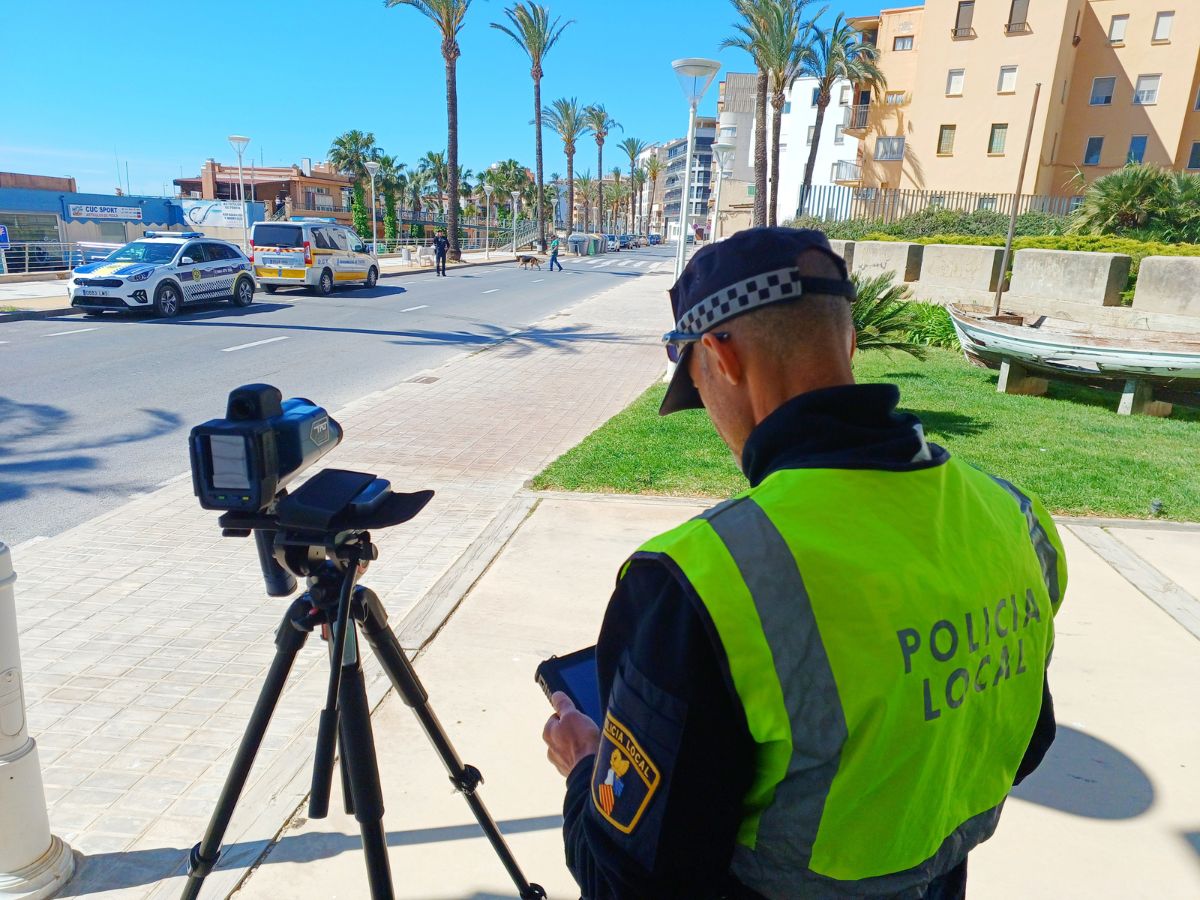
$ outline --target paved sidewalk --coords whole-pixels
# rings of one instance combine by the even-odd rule
[[[1200,684],[1200,642],[1076,535],[1095,525],[1074,521],[1061,524],[1072,578],[1067,599],[1057,621],[1056,652],[1051,674],[1060,731],[1047,760],[1010,800],[997,835],[971,856],[971,900],[1115,898],[1182,900],[1200,895],[1200,769],[1200,720],[1194,714],[1194,685]],[[528,877],[544,885],[553,899],[579,896],[564,863],[560,833],[563,781],[546,761],[540,733],[550,708],[531,678],[538,661],[593,643],[616,572],[631,548],[704,509],[692,501],[554,494],[543,497],[415,665],[463,760],[478,766],[488,779],[482,793]],[[479,900],[517,896],[462,800],[449,792],[437,758],[403,703],[390,694],[373,717],[387,807],[385,822],[398,897],[413,900]],[[298,900],[367,896],[357,825],[334,798],[330,819],[308,822],[300,811],[235,900]],[[1200,528],[1124,526],[1105,529],[1115,541],[1156,546],[1155,554],[1177,557],[1181,579],[1200,581],[1200,560],[1182,557],[1200,538]],[[164,886],[163,898],[179,886]]]
[[[19,623],[31,730],[39,742],[53,829],[87,857],[66,896],[142,897],[174,869],[202,833],[273,652],[271,636],[287,604],[265,598],[252,541],[221,538],[214,513],[199,510],[185,476],[177,482],[47,541],[14,548]],[[407,644],[415,647],[432,634],[527,510],[530,500],[517,496],[524,481],[635,398],[663,369],[657,338],[667,324],[666,277],[648,276],[623,283],[488,350],[466,354],[422,376],[367,397],[336,414],[347,432],[344,444],[324,460],[327,465],[378,472],[398,490],[434,488],[438,497],[413,523],[376,534],[382,555],[364,581],[380,594]],[[306,790],[315,719],[324,695],[323,645],[313,640],[300,657],[228,839],[234,863],[253,859],[300,802]],[[386,686],[374,664],[368,671],[373,702]]]

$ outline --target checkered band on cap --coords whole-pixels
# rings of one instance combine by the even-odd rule
[[[677,324],[677,330],[692,334],[701,333],[727,319],[755,308],[786,299],[799,298],[803,293],[801,272],[795,268],[785,268],[760,274],[727,287],[706,298],[686,312]]]

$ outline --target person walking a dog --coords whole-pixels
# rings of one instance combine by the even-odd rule
[[[556,264],[559,271],[564,270],[558,258],[560,247],[560,240],[557,233],[553,238],[550,244],[550,271],[554,272]]]
[[[434,246],[436,266],[436,274],[440,276],[446,276],[446,265],[449,243],[444,230],[439,229],[434,240]]]

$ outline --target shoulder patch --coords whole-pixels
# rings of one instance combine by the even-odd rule
[[[632,833],[648,808],[661,782],[661,772],[626,726],[607,711],[603,725],[601,745],[592,779],[592,797],[594,805],[603,818],[624,835]]]

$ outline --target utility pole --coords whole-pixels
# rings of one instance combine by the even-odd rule
[[[993,317],[1000,316],[1005,277],[1011,260],[1016,225],[1030,150],[1042,84],[1038,82],[1035,87],[1028,127],[1017,183],[1013,198],[1009,227],[1002,260],[994,302]]]

